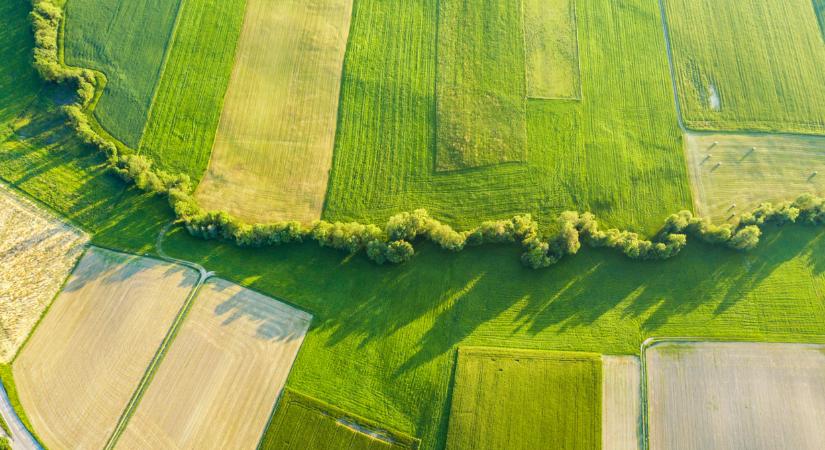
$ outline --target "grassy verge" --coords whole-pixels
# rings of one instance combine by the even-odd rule
[[[11,405],[17,414],[23,424],[36,439],[40,441],[39,437],[33,431],[34,429],[31,424],[21,403],[16,389],[16,385],[13,377],[11,365],[4,364],[0,364],[0,378],[7,393],[8,394]]]

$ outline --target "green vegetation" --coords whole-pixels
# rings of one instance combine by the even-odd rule
[[[0,378],[8,396],[10,404],[17,414],[23,424],[37,440],[37,435],[31,431],[35,429],[33,428],[20,402],[13,376],[11,365],[5,364],[0,364]],[[7,429],[7,434],[11,434]],[[6,429],[7,425],[3,428]]]
[[[581,94],[575,0],[525,0],[523,4],[524,12],[524,35],[526,59],[527,94],[531,98],[564,99],[581,99]]]
[[[131,147],[137,147],[153,100],[156,83],[161,74],[168,41],[172,35],[180,0],[121,1],[117,0],[71,0],[66,3],[66,17],[64,47],[66,63],[72,66],[95,69],[104,73],[107,79],[106,88],[95,110],[95,117],[106,130]]]
[[[382,429],[378,424],[346,412],[317,400],[290,390],[285,390],[277,405],[275,413],[260,445],[261,450],[348,450],[413,449],[417,448],[417,442],[408,436]]]
[[[5,437],[0,437],[0,450],[12,450],[12,447],[10,441],[4,436]]]
[[[31,64],[31,51],[33,44],[31,33],[31,24],[26,18],[28,11],[26,3],[15,1],[8,1],[0,3],[0,54],[3,62],[0,66],[0,109],[0,139],[5,139],[11,131],[8,125],[10,120],[18,114],[20,110],[24,109],[35,99],[41,84]]]
[[[483,348],[471,347],[458,349],[457,365],[453,390],[447,442],[447,449],[532,449],[545,448],[552,442],[554,448],[592,450],[601,449],[602,367],[600,355],[584,353],[543,352],[497,348]]]
[[[437,46],[437,153],[435,169],[442,171],[452,170],[525,160],[526,142],[526,112],[525,61],[522,28],[522,3],[503,0],[440,0],[439,4]]]
[[[815,17],[811,12],[811,0],[790,0],[779,2],[746,2],[735,0],[664,0],[682,109],[687,126],[698,129],[779,131],[825,134],[825,70],[825,46]]]
[[[820,26],[823,38],[823,42],[825,42],[825,0],[813,0],[814,9]]]
[[[196,183],[200,180],[208,164],[234,59],[236,44],[243,23],[245,0],[187,0],[182,3],[180,15],[162,76],[159,81],[154,103],[140,145],[140,152],[150,157],[159,168],[175,173],[185,173]]]

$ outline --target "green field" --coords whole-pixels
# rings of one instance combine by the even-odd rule
[[[527,95],[532,98],[561,99],[580,99],[582,94],[579,67],[578,44],[575,0],[525,0],[523,4],[524,12],[524,34],[526,61]]]
[[[104,73],[107,78],[106,88],[95,110],[95,116],[106,130],[129,146],[137,147],[152,104],[156,85],[162,71],[168,42],[172,34],[180,0],[121,1],[117,0],[72,0],[67,2],[64,42],[65,61],[70,65],[95,69]]]
[[[825,42],[825,0],[813,0],[814,7],[821,30],[823,37],[823,42]]]
[[[265,450],[397,450],[418,448],[416,441],[408,436],[383,430],[376,424],[314,399],[290,390],[286,390],[279,401],[273,418],[263,437],[260,448]],[[379,437],[370,436],[363,431],[377,433]],[[362,431],[356,431],[352,425],[362,428]]]
[[[540,352],[497,348],[471,348],[459,348],[446,449],[522,449],[526,450],[544,448],[550,443],[556,448],[572,450],[597,450],[601,448],[602,366],[600,355],[581,353]]]
[[[778,131],[825,134],[825,69],[825,45],[809,0],[761,1],[715,0],[664,0],[680,99],[686,125],[691,128],[704,129]]]

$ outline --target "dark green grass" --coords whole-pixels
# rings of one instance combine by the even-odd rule
[[[416,449],[416,441],[408,436],[382,429],[380,425],[362,418],[349,414],[338,408],[290,390],[285,390],[280,400],[270,425],[267,429],[260,445],[261,450],[347,450]],[[370,431],[379,433],[382,438],[378,439],[354,430],[349,426],[345,426],[341,421],[349,425],[354,423]]]
[[[522,213],[533,213],[545,222],[564,209],[592,210],[609,224],[653,233],[670,212],[692,207],[658,7],[655,2],[592,0],[579,4],[578,11],[583,97],[581,102],[529,101],[527,107],[527,162],[442,173],[434,172],[436,149],[436,0],[395,3],[378,0],[355,0],[349,47],[345,62],[336,146],[324,217],[331,220],[355,220],[381,222],[399,211],[425,207],[437,218],[466,229],[482,221]]]
[[[602,366],[600,355],[585,353],[559,352],[545,352],[485,347],[465,347],[458,350],[457,365],[451,405],[447,449],[494,449],[529,450],[547,447],[550,442],[554,448],[572,450],[597,450],[601,448]]]
[[[823,43],[825,43],[825,0],[813,0],[813,4],[814,8],[820,27],[823,38]]]
[[[526,83],[522,12],[521,2],[505,0],[440,0],[437,27],[437,149],[436,170],[456,170],[508,162],[524,161],[526,148]]]
[[[161,168],[178,173],[186,173],[196,182],[201,178],[207,167],[222,107],[224,96],[233,65],[236,45],[244,17],[245,0],[186,0],[181,8],[180,17],[165,68],[159,83],[153,107],[140,144],[140,151],[152,157]]]
[[[20,110],[25,108],[35,99],[40,86],[37,75],[32,66],[32,57],[33,39],[30,24],[26,18],[30,9],[29,3],[24,0],[7,0],[0,3],[0,55],[2,59],[0,66],[0,139],[11,133],[8,122],[19,114]]]
[[[147,0],[133,1],[111,0],[71,0],[67,2],[64,47],[66,64],[91,68],[104,72],[108,80],[106,88],[95,110],[95,116],[104,128],[117,138],[133,148],[138,145],[152,102],[157,81],[161,74],[168,41],[172,34],[180,0]]]

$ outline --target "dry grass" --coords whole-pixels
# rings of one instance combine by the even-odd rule
[[[692,181],[696,209],[699,214],[718,220],[733,219],[736,212],[750,210],[760,202],[790,200],[805,192],[825,194],[825,138],[799,135],[735,134],[694,133],[686,134],[685,141],[689,171]]]
[[[88,237],[82,232],[49,215],[27,200],[17,195],[0,185],[0,337],[0,362],[7,362],[12,359],[49,303],[55,295],[80,256]]]
[[[206,208],[222,209],[250,222],[267,222],[282,219],[295,219],[307,222],[320,218],[326,193],[335,135],[343,59],[349,31],[352,6],[352,0],[288,0],[275,3],[263,0],[250,0],[247,6],[245,20],[208,170],[198,190],[198,198]]]
[[[602,402],[602,450],[642,450],[641,427],[641,372],[639,358],[632,356],[602,356],[603,381]]]
[[[646,351],[648,392],[649,440],[651,450],[709,449],[748,450],[788,449],[803,450],[821,449],[825,436],[825,355],[822,346],[806,345],[751,343],[660,343],[652,346]]]
[[[524,24],[527,90],[528,97],[554,99],[581,99],[581,88],[578,47],[575,0],[524,0]]]
[[[196,280],[198,275],[193,271],[151,259],[129,256],[92,247],[83,257],[70,279],[12,366],[21,402],[37,433],[49,448],[103,448],[132,394]]]
[[[275,401],[282,389],[309,325],[310,315],[267,297],[222,280],[214,279],[205,283],[192,308],[116,447],[121,449],[174,448],[255,448],[264,431]]]

